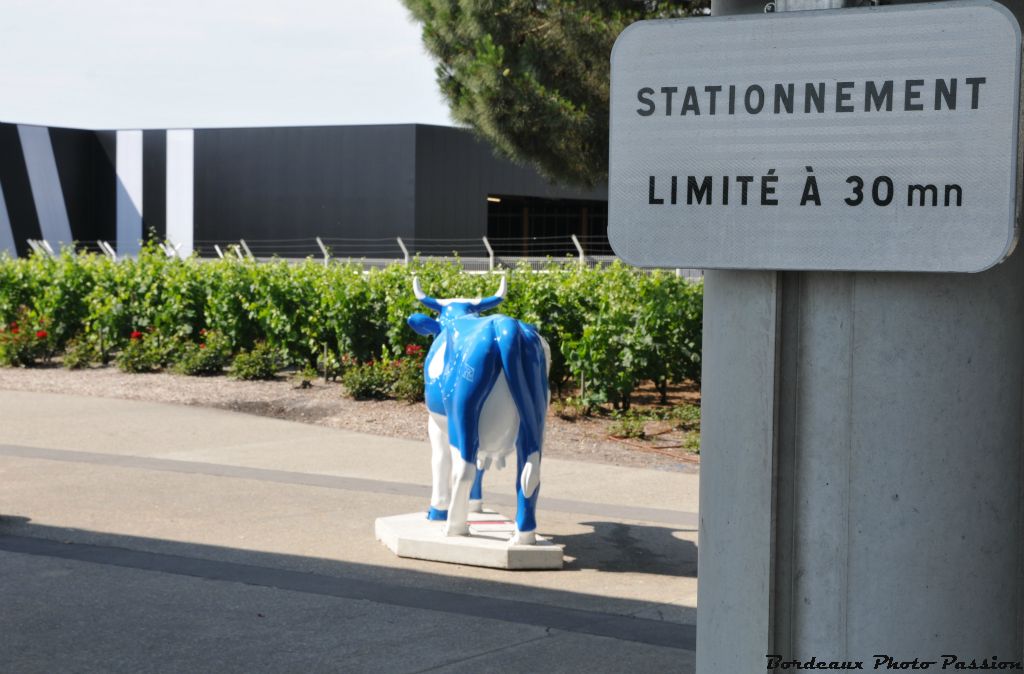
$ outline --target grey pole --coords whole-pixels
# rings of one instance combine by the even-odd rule
[[[1000,265],[981,274],[947,274],[709,271],[705,275],[704,355],[697,666],[699,674],[766,671],[768,653],[790,660],[863,660],[870,671],[876,653],[900,660],[939,660],[944,655],[1024,661],[1024,255],[1019,250]],[[763,12],[765,0],[712,0],[713,15]],[[834,7],[831,0],[776,0],[776,10]],[[1005,3],[1020,17],[1021,3]]]

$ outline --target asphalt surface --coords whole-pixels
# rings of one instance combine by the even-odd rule
[[[538,532],[566,546],[566,568],[561,571],[512,572],[397,558],[372,536],[375,517],[425,510],[429,494],[429,444],[392,439],[202,408],[0,390],[0,672],[581,672],[693,672],[696,619],[697,475],[549,459],[543,463]],[[514,476],[509,470],[487,474],[484,503],[511,516]]]

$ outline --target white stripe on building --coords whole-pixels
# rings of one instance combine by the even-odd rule
[[[12,257],[17,257],[12,225],[11,224],[4,197],[2,186],[0,184],[0,256],[5,252]]]
[[[180,245],[179,254],[183,257],[188,257],[193,252],[194,236],[194,210],[194,132],[190,129],[167,130],[166,163],[166,237],[174,246]]]
[[[141,130],[117,131],[116,138],[116,249],[119,255],[137,255],[143,235],[143,134]]]
[[[32,194],[39,221],[42,237],[55,247],[72,244],[73,239],[48,127],[17,125],[18,132],[22,147]]]

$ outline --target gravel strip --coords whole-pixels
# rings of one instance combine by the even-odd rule
[[[0,368],[0,389],[139,400],[210,407],[397,438],[427,441],[425,409],[421,403],[412,404],[396,401],[355,401],[344,396],[341,384],[318,381],[308,388],[301,388],[293,378],[284,376],[272,381],[238,381],[223,377],[191,377],[167,373],[145,374],[128,374],[111,367],[71,370],[51,366],[30,369]],[[546,456],[627,466],[690,472],[696,472],[698,464],[694,456],[677,458],[627,445],[607,437],[608,420],[592,418],[569,422],[549,413],[544,448]]]

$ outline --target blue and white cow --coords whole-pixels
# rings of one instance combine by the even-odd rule
[[[549,401],[548,372],[550,361],[549,347],[533,326],[503,315],[479,316],[480,312],[491,309],[503,302],[507,283],[503,277],[497,295],[485,298],[435,299],[424,294],[416,277],[412,283],[416,298],[425,306],[440,313],[439,320],[417,312],[408,319],[410,326],[422,335],[436,335],[425,361],[425,398],[429,413],[428,430],[432,447],[433,484],[429,519],[446,519],[445,534],[467,535],[471,493],[477,503],[480,497],[478,474],[492,465],[502,467],[508,454],[517,453],[516,489],[517,493],[516,531],[511,544],[534,544],[536,527],[535,512],[540,483],[540,462],[546,412]]]

